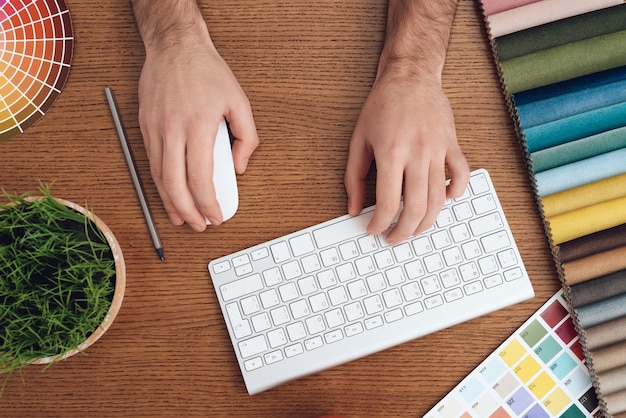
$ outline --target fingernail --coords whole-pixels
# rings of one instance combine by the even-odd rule
[[[206,226],[206,225],[191,224],[192,229],[193,229],[198,232],[201,232],[205,230]]]
[[[220,221],[215,218],[211,217],[208,218],[208,219],[211,225],[219,225],[220,223]]]

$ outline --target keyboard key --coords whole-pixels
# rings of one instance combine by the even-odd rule
[[[405,308],[405,312],[407,316],[412,316],[420,313],[424,310],[423,306],[421,302],[417,302],[407,305]]]
[[[412,241],[412,243],[415,253],[419,256],[424,255],[430,253],[433,249],[432,245],[430,242],[429,238],[425,236],[419,238]]]
[[[279,242],[272,245],[270,248],[275,263],[281,263],[290,259],[291,257],[288,246],[286,242]]]
[[[251,318],[253,329],[258,333],[264,331],[268,329],[272,326],[268,313],[264,312],[262,314],[256,315]]]
[[[399,320],[403,318],[404,317],[403,313],[401,309],[395,309],[384,314],[385,320],[388,323],[394,322]]]
[[[308,316],[310,313],[310,311],[307,303],[306,300],[301,299],[297,301],[290,304],[290,308],[292,316],[295,319],[299,319]]]
[[[299,296],[296,286],[296,284],[292,282],[282,285],[278,287],[282,302],[287,302],[291,301],[295,299]]]
[[[362,214],[339,221],[333,222],[329,225],[314,230],[313,235],[318,248],[325,248],[362,235],[373,215],[373,211],[362,213]]]
[[[328,295],[330,302],[332,306],[337,306],[342,305],[348,301],[348,296],[344,287],[340,285],[339,287],[332,289],[328,291]]]
[[[403,303],[403,300],[399,290],[397,289],[391,289],[393,290],[386,291],[382,293],[384,302],[385,302],[385,306],[388,308],[392,308],[398,306]]]
[[[304,351],[302,345],[299,343],[295,344],[285,347],[285,355],[290,358],[302,354]]]
[[[502,219],[498,213],[494,213],[475,219],[469,221],[469,226],[474,236],[478,236],[495,231],[503,227],[503,223]]]
[[[282,268],[284,276],[286,280],[291,280],[298,277],[301,277],[303,273],[297,260],[294,260],[287,263],[283,264]]]
[[[315,248],[310,235],[308,234],[303,234],[289,239],[289,243],[291,247],[294,257],[299,257],[303,255],[314,251]]]
[[[406,301],[409,302],[417,299],[421,297],[421,292],[419,286],[417,282],[411,282],[401,287],[402,291],[402,293]]]
[[[383,304],[381,299],[379,295],[375,295],[370,297],[365,298],[363,302],[364,304],[365,309],[368,315],[371,315],[375,313],[381,312],[383,309]]]
[[[291,342],[294,342],[301,339],[306,337],[307,335],[306,331],[305,330],[304,325],[302,322],[298,322],[289,325],[286,327],[287,333]]]
[[[276,363],[284,359],[284,357],[281,350],[277,350],[266,354],[264,356],[265,361],[268,365]]]
[[[325,344],[320,336],[317,336],[307,340],[304,342],[306,350],[310,351],[323,346]]]
[[[341,309],[337,308],[327,312],[324,315],[329,328],[335,328],[345,323],[345,319],[343,313]]]
[[[218,263],[215,263],[212,267],[213,271],[215,274],[219,274],[227,271],[230,270],[231,266],[229,260],[225,260]]]
[[[259,301],[256,295],[255,295],[248,297],[241,300],[241,304],[242,310],[245,315],[250,315],[250,314],[258,312],[261,308]]]
[[[386,284],[384,276],[380,273],[378,273],[371,276],[370,276],[366,279],[368,286],[369,289],[371,293],[374,293],[386,288]]]
[[[353,241],[351,241],[340,245],[339,248],[343,260],[347,261],[357,257],[360,255],[356,243]]]
[[[229,303],[226,307],[235,338],[240,339],[248,336],[252,334],[252,330],[248,320],[243,318],[242,317],[237,303]]]
[[[278,326],[287,323],[290,319],[287,307],[283,306],[274,309],[270,311],[270,314],[272,318],[273,323]]]
[[[324,336],[326,343],[330,344],[335,343],[343,339],[343,335],[341,330],[334,330],[324,334]]]
[[[226,302],[260,290],[264,287],[259,273],[254,275],[225,284],[220,287],[222,297]]]
[[[504,231],[500,231],[500,232],[481,238],[481,242],[486,252],[494,252],[504,248],[510,245],[510,242],[508,236]]]
[[[287,343],[287,338],[283,328],[278,328],[267,333],[269,344],[271,348],[276,348],[281,346]]]
[[[402,267],[398,266],[388,270],[385,273],[389,286],[395,286],[406,281],[406,278]]]
[[[363,318],[365,314],[364,313],[361,303],[357,301],[358,302],[351,303],[345,306],[344,310],[345,310],[346,317],[348,321],[354,321]]]
[[[345,282],[353,279],[357,277],[356,273],[352,264],[353,263],[348,263],[341,265],[336,268],[337,275],[339,279],[341,282]]]
[[[298,286],[302,295],[305,296],[315,292],[318,290],[317,282],[313,276],[309,276],[302,279],[298,280]]]
[[[424,300],[424,304],[427,309],[432,309],[443,305],[444,301],[441,295],[435,295]]]
[[[375,237],[371,235],[367,235],[367,236],[360,238],[357,240],[361,253],[365,254],[370,253],[374,251],[379,248]]]
[[[492,195],[485,195],[472,200],[472,205],[476,213],[479,215],[483,214],[496,209],[497,207],[495,200]]]
[[[257,261],[265,258],[269,256],[269,252],[267,248],[263,247],[252,251],[251,256],[253,261]]]
[[[348,338],[349,337],[362,333],[364,330],[363,326],[361,323],[357,322],[358,323],[351,324],[345,327],[344,328],[345,334]]]
[[[488,182],[484,174],[476,174],[478,175],[471,176],[469,184],[471,188],[474,195],[478,195],[489,191],[490,187]]]
[[[376,268],[371,257],[367,256],[359,259],[355,261],[357,271],[360,276],[364,276],[372,273],[377,270],[376,269]]]
[[[369,330],[380,327],[384,324],[382,317],[379,315],[372,317],[365,320],[364,323],[366,329]]]
[[[366,286],[364,281],[360,279],[355,281],[348,284],[348,289],[351,299],[356,299],[363,296],[367,295],[368,293]]]
[[[379,269],[383,269],[392,265],[395,263],[391,250],[387,249],[383,251],[379,252],[374,255],[374,258],[376,262],[376,264]]]
[[[433,275],[422,279],[420,281],[421,284],[425,294],[428,295],[439,292],[442,288],[438,278],[437,277]]]
[[[283,280],[281,272],[279,268],[278,267],[274,267],[263,272],[263,277],[265,281],[266,287],[270,287],[277,284],[282,282]]]
[[[337,284],[338,283],[337,279],[333,270],[327,270],[317,274],[317,278],[321,289],[325,289],[333,286]]]
[[[313,335],[323,331],[326,330],[326,327],[323,319],[321,315],[316,315],[316,316],[309,318],[308,317],[305,321],[309,334]]]
[[[255,358],[248,360],[244,361],[244,366],[247,371],[252,371],[256,369],[260,368],[263,366],[263,362],[261,358],[259,357],[255,357]]]
[[[330,248],[326,250],[325,250],[320,253],[322,258],[323,265],[326,267],[329,267],[339,263],[341,260],[338,252],[336,248]]]
[[[239,342],[238,345],[242,358],[247,358],[263,352],[268,348],[267,344],[263,335],[259,335],[249,339]]]
[[[280,302],[277,291],[273,289],[271,289],[260,293],[260,299],[263,307],[266,309],[276,306],[280,303]]]
[[[309,299],[312,311],[316,313],[326,309],[329,307],[329,303],[325,293],[320,293],[310,297]]]
[[[318,257],[317,254],[312,254],[310,255],[305,257],[301,259],[304,273],[307,274],[320,270],[322,266]]]
[[[405,242],[405,243],[393,247],[393,252],[396,258],[397,262],[402,263],[411,259],[413,256],[410,245],[409,244]]]

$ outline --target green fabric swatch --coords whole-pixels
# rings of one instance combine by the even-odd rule
[[[626,4],[620,5],[560,20],[499,37],[495,39],[499,61],[507,60],[539,51],[582,40],[626,30]]]
[[[589,158],[622,148],[626,148],[626,127],[622,127],[577,140],[541,150],[531,153],[533,168],[534,172],[536,173],[577,161]]]
[[[566,80],[619,66],[626,65],[626,30],[600,36],[571,43],[500,62],[508,95]]]

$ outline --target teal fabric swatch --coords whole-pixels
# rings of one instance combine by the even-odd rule
[[[522,130],[530,153],[562,144],[606,131],[618,128],[626,125],[626,102],[613,105],[597,109],[544,124]]]
[[[594,135],[531,153],[532,166],[535,173],[537,173],[574,162],[590,158],[622,148],[626,148],[626,126],[619,128],[607,131]]]
[[[618,150],[587,159],[579,161],[541,172],[535,175],[538,196],[546,196],[596,181],[626,173],[626,147]]]
[[[520,120],[520,126],[524,129],[554,121],[560,119],[622,102],[626,102],[626,78],[618,81],[603,84],[586,88],[583,85],[579,90],[521,105],[515,106]]]

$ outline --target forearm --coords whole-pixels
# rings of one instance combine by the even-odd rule
[[[146,50],[160,50],[185,45],[210,42],[209,33],[198,6],[196,0],[131,0],[138,28]]]
[[[415,77],[435,77],[440,81],[448,45],[452,25],[457,4],[457,0],[389,0],[387,26],[385,42],[379,63],[379,75],[383,72],[391,72],[402,76]]]

